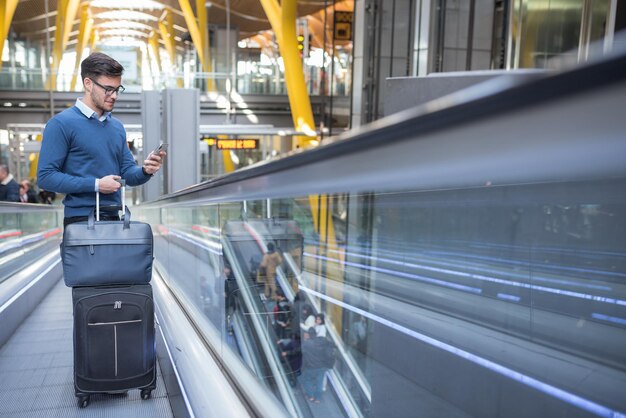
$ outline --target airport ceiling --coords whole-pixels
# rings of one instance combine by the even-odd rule
[[[178,0],[88,0],[80,3],[89,3],[95,28],[101,33],[116,33],[110,29],[133,29],[128,33],[139,32],[127,36],[146,39],[151,30],[158,32],[158,21],[167,7],[173,11],[175,36],[180,41],[187,28]],[[241,39],[245,39],[271,27],[259,0],[210,0],[205,2],[207,9],[208,24],[225,25],[227,20],[227,9],[226,4],[230,2],[230,25],[239,28]],[[48,35],[53,43],[58,0],[19,0],[11,26],[19,38],[34,41],[46,40]],[[332,0],[323,1],[315,0],[298,0],[298,16],[305,16],[315,13],[332,4]],[[80,21],[80,10],[74,20],[68,44],[70,50],[77,39]],[[189,1],[195,13],[195,1]],[[101,42],[105,42],[106,37],[101,37]]]

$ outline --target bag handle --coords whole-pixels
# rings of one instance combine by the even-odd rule
[[[124,178],[117,180],[121,187],[121,199],[124,224],[124,229],[130,229],[130,212],[128,208],[125,204],[125,190],[126,182]],[[91,211],[88,218],[88,229],[95,229],[95,222],[100,222],[100,192],[96,192],[96,200],[95,217],[94,221],[94,210]]]

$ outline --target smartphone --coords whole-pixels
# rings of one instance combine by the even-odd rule
[[[166,151],[168,146],[168,144],[167,143],[163,143],[161,144],[150,153],[153,154],[158,154],[161,150]]]

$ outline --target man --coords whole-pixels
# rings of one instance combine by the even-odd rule
[[[332,343],[325,338],[317,336],[315,328],[311,326],[303,335],[304,340],[301,348],[303,361],[300,379],[304,393],[309,401],[320,404],[323,389],[324,375],[329,368],[332,368],[335,360],[334,349]]]
[[[260,264],[260,271],[265,271],[265,276],[261,275],[264,280],[264,291],[265,297],[269,299],[275,296],[276,290],[276,268],[281,265],[283,261],[282,257],[277,251],[276,253],[274,244],[270,242],[267,245],[267,250]]]
[[[166,155],[164,151],[150,154],[141,167],[136,164],[126,142],[126,133],[122,123],[111,115],[115,102],[124,89],[121,83],[122,74],[124,69],[116,60],[102,53],[92,53],[81,64],[81,75],[85,92],[84,97],[77,99],[75,106],[65,110],[49,120],[44,131],[38,169],[38,184],[40,188],[50,191],[67,194],[63,202],[65,206],[64,226],[72,223],[86,220],[95,203],[96,192],[101,193],[101,220],[118,220],[117,210],[106,210],[107,206],[121,206],[121,199],[118,190],[120,186],[119,180],[123,178],[129,186],[137,186],[146,182],[161,168],[162,158]]]
[[[36,193],[35,193],[29,180],[22,180],[19,185],[19,195],[21,203],[39,203]]]
[[[19,191],[19,186],[15,179],[10,173],[8,167],[3,164],[0,167],[0,201],[20,202]]]

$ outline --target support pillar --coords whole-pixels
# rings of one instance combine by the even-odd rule
[[[162,91],[163,127],[162,131],[164,135],[162,141],[169,144],[168,155],[165,160],[165,182],[166,186],[165,193],[171,193],[200,182],[199,123],[200,117],[199,110],[200,106],[198,89],[167,89]]]
[[[146,159],[149,153],[157,147],[161,142],[161,93],[153,90],[151,91],[143,90],[141,96],[143,147],[142,158]],[[164,169],[160,170],[153,179],[143,185],[143,201],[149,201],[155,200],[163,194],[163,175]],[[169,151],[166,160],[169,158]]]

